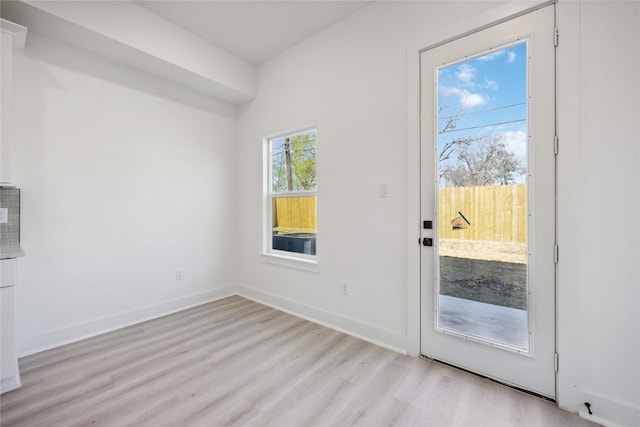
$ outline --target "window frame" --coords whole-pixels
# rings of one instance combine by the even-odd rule
[[[316,203],[318,196],[318,186],[317,182],[318,164],[317,152],[318,130],[316,126],[308,126],[290,131],[270,135],[263,138],[263,221],[262,261],[283,266],[311,271],[318,271],[318,254],[314,255],[273,249],[273,198],[292,197],[316,197]],[[316,187],[314,191],[297,191],[273,192],[273,165],[272,142],[277,140],[310,132],[314,132],[316,137]],[[316,226],[316,240],[318,235],[318,226]],[[316,204],[316,219],[318,213]]]

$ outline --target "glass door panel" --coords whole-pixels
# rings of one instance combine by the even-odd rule
[[[527,98],[527,41],[497,49],[473,58],[439,67],[437,71],[438,177],[438,271],[437,328],[470,338],[525,351],[529,348],[527,302],[527,201],[528,197]]]

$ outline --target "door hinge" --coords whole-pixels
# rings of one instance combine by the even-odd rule
[[[554,28],[554,32],[553,39],[554,47],[557,47],[559,43],[559,31],[557,27]]]
[[[554,136],[554,154],[557,155],[559,151],[559,145],[558,136]]]
[[[554,371],[557,372],[558,372],[559,368],[559,357],[558,353],[554,353]]]
[[[554,247],[554,262],[557,263],[558,263],[559,259],[559,248],[557,244],[555,244]]]

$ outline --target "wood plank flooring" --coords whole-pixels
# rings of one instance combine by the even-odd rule
[[[330,426],[587,426],[592,424],[547,402],[431,361],[405,356],[240,297],[234,296],[110,333],[20,359],[23,387],[0,396],[0,422],[1,426],[128,426],[305,426],[309,425]]]

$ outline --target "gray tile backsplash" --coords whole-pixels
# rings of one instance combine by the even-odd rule
[[[12,188],[0,187],[0,208],[8,208],[8,222],[0,224],[0,245],[5,246],[9,246],[18,245],[20,241],[20,189]]]

